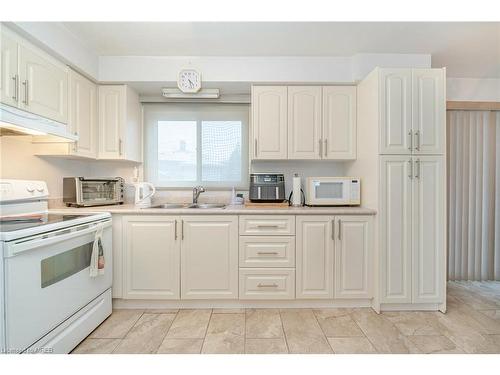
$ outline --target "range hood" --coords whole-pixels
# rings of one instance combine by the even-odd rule
[[[0,104],[0,136],[29,135],[36,137],[44,138],[48,141],[61,142],[73,142],[78,140],[78,136],[70,133],[67,128],[67,125],[62,123],[39,116],[4,104]]]

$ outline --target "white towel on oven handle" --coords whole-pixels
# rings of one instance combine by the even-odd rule
[[[94,278],[100,275],[104,275],[104,260],[103,265],[100,269],[99,267],[99,262],[100,252],[102,252],[102,239],[103,229],[102,225],[98,225],[97,229],[96,227],[95,238],[93,244],[90,263],[90,277]],[[102,257],[104,258],[104,254],[102,253]]]

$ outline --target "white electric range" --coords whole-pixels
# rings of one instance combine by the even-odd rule
[[[42,181],[8,180],[0,179],[0,353],[68,353],[111,314],[112,252],[111,214],[106,213],[67,214],[48,210],[48,191],[46,183]],[[98,248],[105,261],[105,266],[101,275],[91,277],[89,270],[93,248]],[[93,246],[100,239],[100,246]]]

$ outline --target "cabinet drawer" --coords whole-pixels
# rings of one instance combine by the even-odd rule
[[[279,215],[272,215],[260,216],[249,215],[245,216],[240,216],[239,223],[239,235],[295,235],[295,216]]]
[[[295,299],[295,269],[269,269],[240,269],[239,274],[239,299],[245,300],[278,299]]]
[[[295,267],[295,236],[240,236],[239,241],[239,267]]]

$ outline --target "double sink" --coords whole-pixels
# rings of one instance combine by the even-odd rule
[[[151,208],[166,209],[183,209],[187,208],[194,209],[223,209],[227,206],[223,204],[203,204],[199,203],[193,204],[181,204],[167,203],[165,204],[156,205],[149,207]]]

